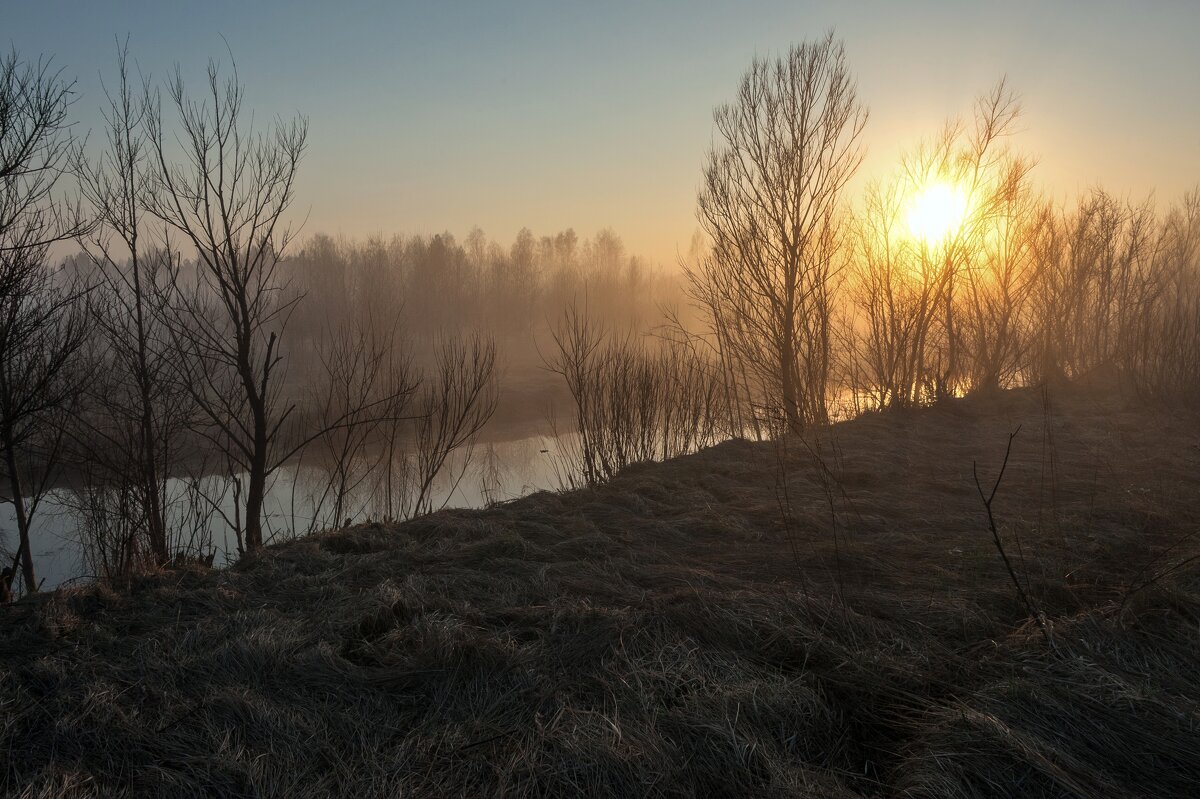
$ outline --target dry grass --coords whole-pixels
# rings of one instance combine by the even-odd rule
[[[870,415],[785,447],[737,441],[664,464],[632,466],[607,485],[560,495],[543,493],[487,510],[444,512],[393,528],[369,525],[286,543],[228,571],[160,574],[120,594],[95,585],[0,610],[0,789],[22,796],[559,796],[1190,796],[1200,777],[1200,573],[1185,560],[1200,551],[1200,427],[1195,420],[1061,392],[1048,413],[1038,392],[1009,392],[932,409]],[[1053,632],[1049,642],[1026,614],[996,553],[970,475],[976,459],[985,482],[998,466],[1009,431],[1023,424],[995,510],[1016,568]],[[777,486],[782,462],[788,477],[785,503]],[[827,481],[810,453],[821,451]]]

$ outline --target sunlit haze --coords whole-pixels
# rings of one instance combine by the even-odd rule
[[[935,182],[914,192],[907,200],[907,222],[910,233],[916,238],[928,243],[934,243],[953,234],[956,228],[961,226],[967,214],[967,194],[960,188],[947,182]]]
[[[311,120],[311,137],[295,207],[305,230],[359,238],[372,234],[453,232],[462,237],[475,225],[504,242],[526,225],[540,235],[572,226],[584,236],[608,225],[622,236],[629,250],[669,265],[686,252],[694,230],[698,170],[711,139],[711,109],[729,98],[750,56],[775,53],[832,28],[846,43],[848,60],[871,116],[864,135],[869,154],[849,193],[888,171],[903,150],[937,133],[947,116],[969,114],[973,99],[1006,74],[1025,110],[1013,146],[1038,158],[1035,180],[1059,200],[1071,200],[1096,184],[1136,200],[1154,191],[1162,203],[1176,199],[1200,174],[1199,3],[1188,0],[1153,2],[929,2],[561,3],[211,2],[180,5],[157,2],[69,2],[5,3],[0,42],[29,54],[46,53],[78,80],[79,99],[72,113],[80,130],[99,125],[100,74],[111,74],[116,37],[126,37],[142,71],[163,78],[176,62],[197,83],[210,56],[227,62],[232,52],[259,120],[300,112]]]

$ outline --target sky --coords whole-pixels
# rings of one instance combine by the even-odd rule
[[[611,226],[633,251],[665,265],[675,264],[696,230],[695,198],[705,154],[712,142],[712,109],[730,98],[754,55],[772,55],[831,30],[844,41],[861,98],[872,114],[864,137],[869,152],[850,193],[891,172],[902,153],[938,132],[948,117],[968,114],[973,100],[1005,76],[1021,96],[1025,115],[1012,147],[1039,159],[1035,177],[1050,197],[1066,202],[1097,185],[1138,201],[1150,194],[1163,206],[1200,184],[1200,0],[924,2],[653,2],[519,2],[448,0],[436,3],[282,0],[184,2],[0,0],[0,44],[27,56],[48,55],[79,83],[73,115],[79,132],[99,130],[100,78],[113,75],[117,38],[129,37],[131,54],[143,73],[162,79],[177,65],[198,85],[210,56],[228,65],[232,52],[259,125],[277,115],[308,117],[311,137],[298,188],[295,217],[305,219],[303,233],[356,236],[452,232],[461,237],[477,224],[492,238],[509,243],[523,226],[540,235],[572,227],[583,236]]]

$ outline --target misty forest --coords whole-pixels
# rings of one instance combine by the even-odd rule
[[[367,237],[323,232],[297,189],[320,116],[256,114],[254,78],[230,52],[156,76],[138,66],[136,39],[117,38],[99,95],[83,92],[57,56],[13,47],[0,57],[0,693],[0,793],[12,796],[495,796],[1192,797],[1200,781],[1200,194],[1138,198],[1094,184],[1065,200],[1044,187],[1016,82],[999,78],[948,120],[937,120],[885,171],[863,172],[872,120],[854,68],[854,42],[829,33],[746,58],[711,115],[711,145],[695,161],[695,233],[670,264],[640,255],[603,219],[564,229],[389,231]],[[101,124],[81,127],[82,107],[99,108]]]

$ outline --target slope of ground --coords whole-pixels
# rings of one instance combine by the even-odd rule
[[[783,445],[734,441],[670,463],[637,466],[596,490],[533,496],[482,511],[445,512],[395,528],[368,525],[286,543],[224,572],[150,575],[120,594],[95,585],[0,609],[0,788],[7,795],[42,796],[963,796],[1189,796],[1200,781],[1200,573],[1189,559],[1200,550],[1200,427],[1194,419],[1063,392],[1052,398],[1035,391],[959,400],[934,409],[870,415]],[[990,489],[1011,432],[1021,426],[993,509],[1014,570],[1044,624],[1032,622],[992,541],[971,468]]]

